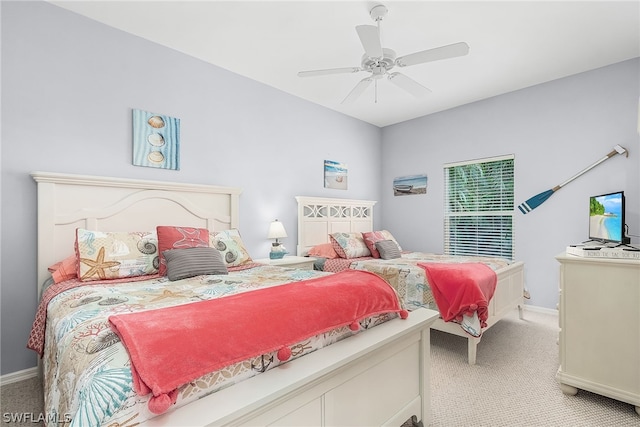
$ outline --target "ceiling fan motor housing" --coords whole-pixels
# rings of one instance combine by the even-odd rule
[[[361,66],[363,70],[370,71],[373,75],[373,77],[380,78],[385,75],[388,71],[394,67],[396,58],[396,53],[391,49],[383,48],[383,58],[372,58],[364,54],[362,57]]]

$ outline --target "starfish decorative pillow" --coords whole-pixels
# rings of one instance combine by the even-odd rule
[[[158,241],[156,233],[152,231],[136,232],[112,232],[92,231],[79,228],[76,231],[76,252],[78,268],[77,275],[82,281],[105,280],[154,274],[158,273],[159,260],[158,249]]]

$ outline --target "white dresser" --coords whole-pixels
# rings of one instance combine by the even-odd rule
[[[640,415],[640,260],[578,257],[574,255],[560,254],[556,258],[560,263],[559,333],[560,363],[557,378],[564,393],[571,395],[582,389],[635,405],[636,412]]]

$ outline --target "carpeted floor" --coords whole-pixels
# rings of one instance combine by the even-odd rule
[[[583,391],[574,396],[564,396],[555,380],[555,374],[558,366],[557,325],[558,320],[556,315],[529,311],[525,311],[525,320],[520,320],[515,312],[501,321],[485,333],[478,348],[477,365],[469,366],[466,362],[466,340],[436,331],[431,332],[432,346],[432,419],[430,425],[434,427],[481,427],[518,426],[529,427],[558,426],[575,427],[640,426],[640,418],[631,405]],[[30,413],[36,418],[42,411],[41,389],[37,378],[1,386],[2,425],[23,426],[36,426],[41,424],[29,421],[20,423],[7,422],[12,414]]]
[[[478,347],[477,364],[473,366],[464,363],[466,356],[466,340],[436,331],[432,331],[432,426],[472,426],[476,427],[487,426],[565,426],[569,427],[640,426],[640,418],[631,405],[580,390],[576,396],[566,396],[560,390],[555,378],[559,363],[557,337],[559,328],[557,315],[529,311],[525,311],[525,320],[520,320],[515,310],[511,315],[496,324],[484,334]]]
[[[41,422],[37,422],[39,417],[43,415],[43,402],[42,387],[39,378],[36,377],[6,385],[2,385],[1,390],[0,411],[2,414],[2,425],[26,427],[27,426],[35,427],[45,425]]]

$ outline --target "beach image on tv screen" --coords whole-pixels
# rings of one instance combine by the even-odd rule
[[[621,240],[622,220],[622,197],[620,193],[615,194],[605,195],[590,198],[590,225],[589,223],[590,238],[598,239],[619,241]]]

